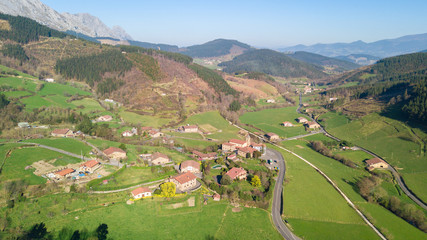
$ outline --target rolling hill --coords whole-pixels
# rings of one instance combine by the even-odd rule
[[[319,54],[330,57],[345,56],[352,54],[366,54],[382,58],[387,57],[416,52],[426,49],[427,45],[427,33],[422,34],[409,35],[393,39],[380,40],[372,43],[368,43],[361,41],[357,41],[350,43],[315,44],[310,46],[300,45],[278,49],[281,51],[305,51]]]
[[[252,48],[248,45],[235,40],[217,39],[200,45],[195,45],[180,49],[181,53],[192,57],[199,58],[218,57],[230,54],[236,56],[246,52]]]
[[[334,57],[337,59],[346,61],[361,65],[370,65],[376,63],[381,58],[365,54],[349,54],[351,55],[344,56],[340,56]]]
[[[333,58],[328,57],[317,54],[302,51],[298,51],[296,52],[287,54],[288,56],[301,61],[312,64],[321,66],[325,68],[331,68],[332,71],[341,72],[358,68],[361,66],[359,65],[351,62]]]
[[[320,78],[327,76],[323,71],[322,67],[302,62],[294,59],[282,53],[266,49],[261,49],[247,52],[234,58],[233,60],[219,64],[219,66],[224,67],[224,71],[228,73],[256,72],[260,72],[276,76],[288,78],[292,78],[305,77],[313,79]]]

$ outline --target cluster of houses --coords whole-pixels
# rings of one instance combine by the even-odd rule
[[[221,148],[224,153],[232,153],[226,158],[231,160],[236,158],[236,155],[234,155],[234,153],[238,155],[245,158],[248,157],[252,158],[254,155],[255,151],[261,152],[265,152],[265,144],[259,144],[251,141],[249,134],[246,135],[246,140],[232,139],[227,142],[222,144]]]
[[[53,180],[59,181],[65,179],[69,177],[71,177],[74,179],[78,179],[82,177],[86,176],[86,174],[90,174],[94,172],[101,167],[101,163],[96,160],[93,159],[86,162],[80,165],[78,171],[72,168],[66,168],[50,173],[46,174],[46,176]]]

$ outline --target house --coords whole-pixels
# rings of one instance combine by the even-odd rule
[[[123,150],[119,148],[115,147],[110,147],[106,149],[102,152],[110,158],[117,159],[122,159],[126,158],[126,152]]]
[[[310,104],[306,103],[301,104],[304,106],[302,107],[305,107],[310,106],[308,105]]]
[[[335,101],[339,98],[334,97],[330,97],[329,100],[331,102]]]
[[[221,198],[219,194],[217,193],[216,193],[212,196],[214,201],[220,201],[220,197]]]
[[[87,171],[92,173],[93,172],[101,166],[100,162],[99,162],[95,160],[90,160],[80,165],[80,170],[81,172],[85,172]]]
[[[182,192],[187,191],[193,188],[197,185],[197,181],[196,180],[197,178],[193,173],[189,172],[185,172],[171,178],[170,179],[169,181],[175,183],[176,187],[176,189],[181,191]]]
[[[139,199],[145,197],[150,197],[152,195],[151,190],[147,187],[140,187],[138,188],[137,188],[131,192],[133,198],[135,199]]]
[[[152,153],[151,160],[152,165],[162,165],[170,162],[170,161],[169,157],[165,154],[158,152],[157,152],[153,154]]]
[[[63,179],[67,177],[72,173],[76,171],[75,170],[70,168],[68,168],[55,172],[55,177],[59,179]]]
[[[223,143],[221,147],[222,151],[225,152],[231,152],[236,150],[236,145],[235,145],[231,143],[227,142],[228,143]]]
[[[186,126],[181,126],[181,130],[179,131],[186,133],[197,133],[198,131],[199,130],[197,125],[184,125]]]
[[[366,160],[366,162],[368,170],[372,171],[373,170],[376,168],[388,168],[389,166],[386,162],[379,158],[374,158],[372,159]]]
[[[275,100],[273,99],[267,99],[266,102],[269,103],[275,103]]]
[[[247,143],[247,141],[236,139],[232,139],[228,141],[230,142],[228,143],[235,145],[236,149],[238,147],[246,147],[250,144]]]
[[[266,136],[268,139],[268,140],[272,141],[276,141],[281,139],[280,138],[277,134],[273,133],[267,133]]]
[[[217,153],[215,152],[207,153],[203,153],[195,150],[192,152],[194,156],[195,157],[199,160],[212,160],[217,159]]]
[[[124,131],[122,134],[123,137],[130,137],[134,136],[134,133],[132,131],[126,130],[128,131]]]
[[[320,126],[317,122],[311,121],[307,122],[306,124],[309,129],[315,129],[320,128]]]
[[[197,162],[193,160],[188,160],[183,162],[182,162],[180,166],[180,170],[181,172],[185,172],[200,173],[200,166],[199,162]]]
[[[301,123],[305,123],[309,121],[305,118],[303,117],[298,117],[297,120],[297,122]]]
[[[237,155],[236,154],[232,154],[228,156],[227,155],[227,160],[232,160],[233,161],[237,159]]]
[[[56,81],[52,78],[46,78],[45,81],[51,83],[55,82]]]
[[[51,135],[55,137],[73,137],[74,135],[73,131],[67,128],[68,129],[56,129],[51,132]]]
[[[262,144],[260,144],[252,142],[250,145],[250,147],[254,148],[255,149],[260,152],[264,152],[265,150],[265,146],[266,148],[265,144],[260,143]]]
[[[311,113],[314,112],[314,109],[310,108],[309,108],[305,109],[306,114],[307,113]]]
[[[112,116],[108,115],[103,115],[105,116],[101,116],[97,118],[97,122],[107,122],[112,120],[113,119]]]
[[[19,122],[18,125],[19,128],[30,128],[31,127],[28,122]]]
[[[233,180],[237,179],[239,180],[246,179],[247,177],[247,173],[245,169],[241,168],[239,168],[233,167],[233,168],[229,170],[226,174],[227,175]]]
[[[158,138],[163,136],[164,134],[161,132],[155,130],[151,130],[149,131],[148,132],[149,136],[152,138]]]
[[[146,132],[149,133],[147,132],[154,129],[151,127],[141,127],[141,132],[144,133],[142,132]]]
[[[251,147],[244,147],[242,148],[238,148],[237,154],[240,156],[245,157],[245,158],[249,156],[249,158],[252,158],[253,157],[253,153],[258,150]]]
[[[281,125],[285,127],[293,127],[294,126],[291,122],[287,121],[285,123],[284,121]]]

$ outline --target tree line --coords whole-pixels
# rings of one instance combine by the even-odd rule
[[[5,44],[4,46],[3,44],[3,49],[0,51],[2,52],[4,56],[8,56],[9,57],[14,58],[21,61],[22,62],[29,60],[29,58],[24,50],[21,45],[17,44]]]

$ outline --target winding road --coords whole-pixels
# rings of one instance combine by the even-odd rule
[[[395,168],[385,160],[381,157],[371,151],[368,150],[362,147],[354,145],[361,150],[373,156],[374,157],[381,159],[386,162],[389,166],[389,170],[391,171],[399,186],[406,195],[418,205],[422,208],[427,211],[427,204],[425,203],[415,195],[411,192],[404,182],[402,178]],[[310,116],[306,115],[307,116],[313,121],[317,122],[321,127],[320,126],[320,131],[317,132],[319,133],[323,133],[328,137],[333,139],[337,141],[341,141],[342,140],[332,135],[325,130],[322,125],[315,120],[315,119]],[[300,94],[299,99],[299,107],[297,108],[297,112],[301,114],[303,114],[300,110],[302,106],[302,94]]]

